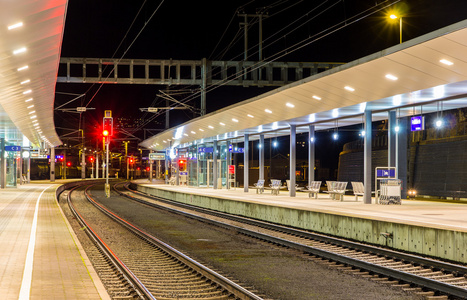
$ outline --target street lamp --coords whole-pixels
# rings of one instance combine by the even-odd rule
[[[402,16],[398,16],[394,14],[392,14],[388,17],[393,20],[398,19],[399,19],[399,23],[400,35],[400,43],[402,43]]]

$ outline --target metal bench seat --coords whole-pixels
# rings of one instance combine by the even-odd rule
[[[321,181],[312,181],[309,186],[306,186],[306,189],[303,191],[308,193],[310,199],[313,194],[316,200],[317,199],[319,191],[320,191]]]

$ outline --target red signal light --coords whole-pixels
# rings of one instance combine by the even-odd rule
[[[146,171],[149,172],[150,171],[150,167],[146,167]]]
[[[94,157],[90,156],[92,157],[89,157],[89,159],[91,163],[94,162]]]
[[[67,163],[68,168],[69,167],[71,166],[71,162],[69,160]]]
[[[179,165],[183,165],[187,162],[185,160],[179,160]]]
[[[107,130],[103,130],[102,135],[105,137],[109,136],[109,131]]]
[[[132,164],[134,163],[134,159],[133,158],[129,158],[129,163]]]

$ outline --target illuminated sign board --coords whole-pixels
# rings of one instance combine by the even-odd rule
[[[425,121],[423,116],[415,116],[411,118],[411,131],[421,131],[425,129]]]

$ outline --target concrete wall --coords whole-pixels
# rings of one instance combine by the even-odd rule
[[[142,192],[171,200],[233,214],[314,231],[322,233],[378,245],[386,245],[398,250],[402,250],[465,263],[467,262],[467,232],[458,232],[437,228],[428,228],[419,226],[353,217],[328,213],[316,212],[248,202],[244,202],[222,198],[217,198],[171,191],[138,185],[137,189]],[[380,233],[391,233],[394,238],[386,240]]]

